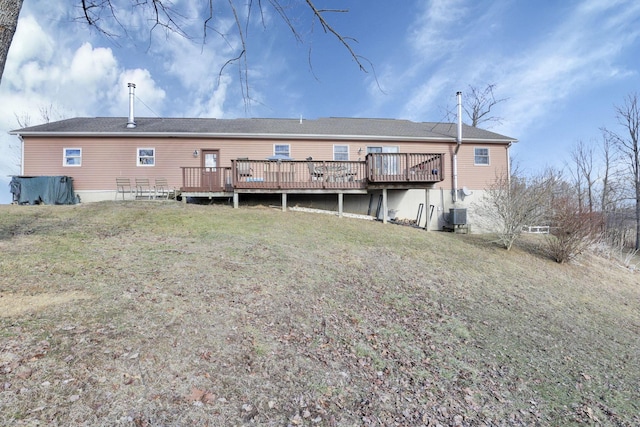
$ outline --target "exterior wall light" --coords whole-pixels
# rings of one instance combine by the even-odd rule
[[[198,149],[194,150],[193,155],[194,158],[197,158],[199,154],[198,150],[196,150]]]

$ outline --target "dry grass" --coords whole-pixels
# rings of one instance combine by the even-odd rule
[[[0,208],[0,323],[0,425],[122,425],[145,426],[202,425],[344,426],[359,425],[592,425],[631,426],[640,424],[640,289],[637,275],[597,256],[583,257],[570,265],[559,265],[536,252],[541,242],[529,240],[507,252],[491,244],[490,237],[446,234],[371,222],[258,207],[235,210],[221,206],[186,206],[169,202],[118,202],[66,207],[36,206],[7,206]]]

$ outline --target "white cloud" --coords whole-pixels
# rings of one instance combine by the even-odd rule
[[[148,117],[161,116],[166,93],[162,88],[158,87],[148,70],[144,69],[136,69],[122,71],[117,79],[117,83],[112,87],[110,92],[107,97],[110,102],[109,114],[115,116],[126,116],[128,113],[128,93],[128,83],[132,83],[136,84],[135,95],[137,99],[135,105],[134,112],[136,116],[144,116]]]
[[[595,0],[584,4],[562,20],[561,25],[551,30],[549,36],[537,45],[525,50],[522,56],[506,63],[505,71],[500,79],[502,88],[512,88],[508,101],[504,106],[504,113],[511,123],[505,124],[505,131],[514,134],[536,122],[546,115],[553,114],[560,103],[582,91],[605,84],[613,79],[617,79],[629,76],[632,72],[617,64],[620,54],[633,42],[637,40],[638,33],[633,24],[640,16],[640,6],[622,5],[606,1]]]

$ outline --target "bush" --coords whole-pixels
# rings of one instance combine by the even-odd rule
[[[547,247],[550,255],[557,263],[565,263],[583,252],[590,246],[600,239],[603,224],[602,216],[598,213],[581,212],[576,201],[569,197],[562,197],[555,199],[551,223],[550,234],[547,240]]]

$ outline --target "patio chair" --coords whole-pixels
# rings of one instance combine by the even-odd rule
[[[119,194],[122,194],[122,199],[125,200],[125,194],[130,194],[133,198],[134,190],[132,186],[129,178],[116,177],[116,184],[117,188],[115,196],[115,200],[117,200]]]
[[[236,164],[236,168],[238,177],[252,177],[253,175],[253,170],[250,166],[250,164],[248,160],[248,158],[238,158]]]
[[[323,172],[322,167],[318,166],[318,167],[314,165],[316,164],[312,161],[312,157],[309,157],[305,160],[307,160],[307,164],[309,169],[311,182],[312,181],[316,181],[320,180],[320,182],[323,178]]]
[[[154,198],[162,197],[163,198],[168,199],[169,197],[170,192],[167,180],[166,178],[156,178],[155,180],[154,191]]]
[[[152,193],[150,185],[149,180],[149,179],[145,178],[135,178],[136,188],[136,199],[139,197],[144,197],[145,193],[150,200],[151,198]]]

